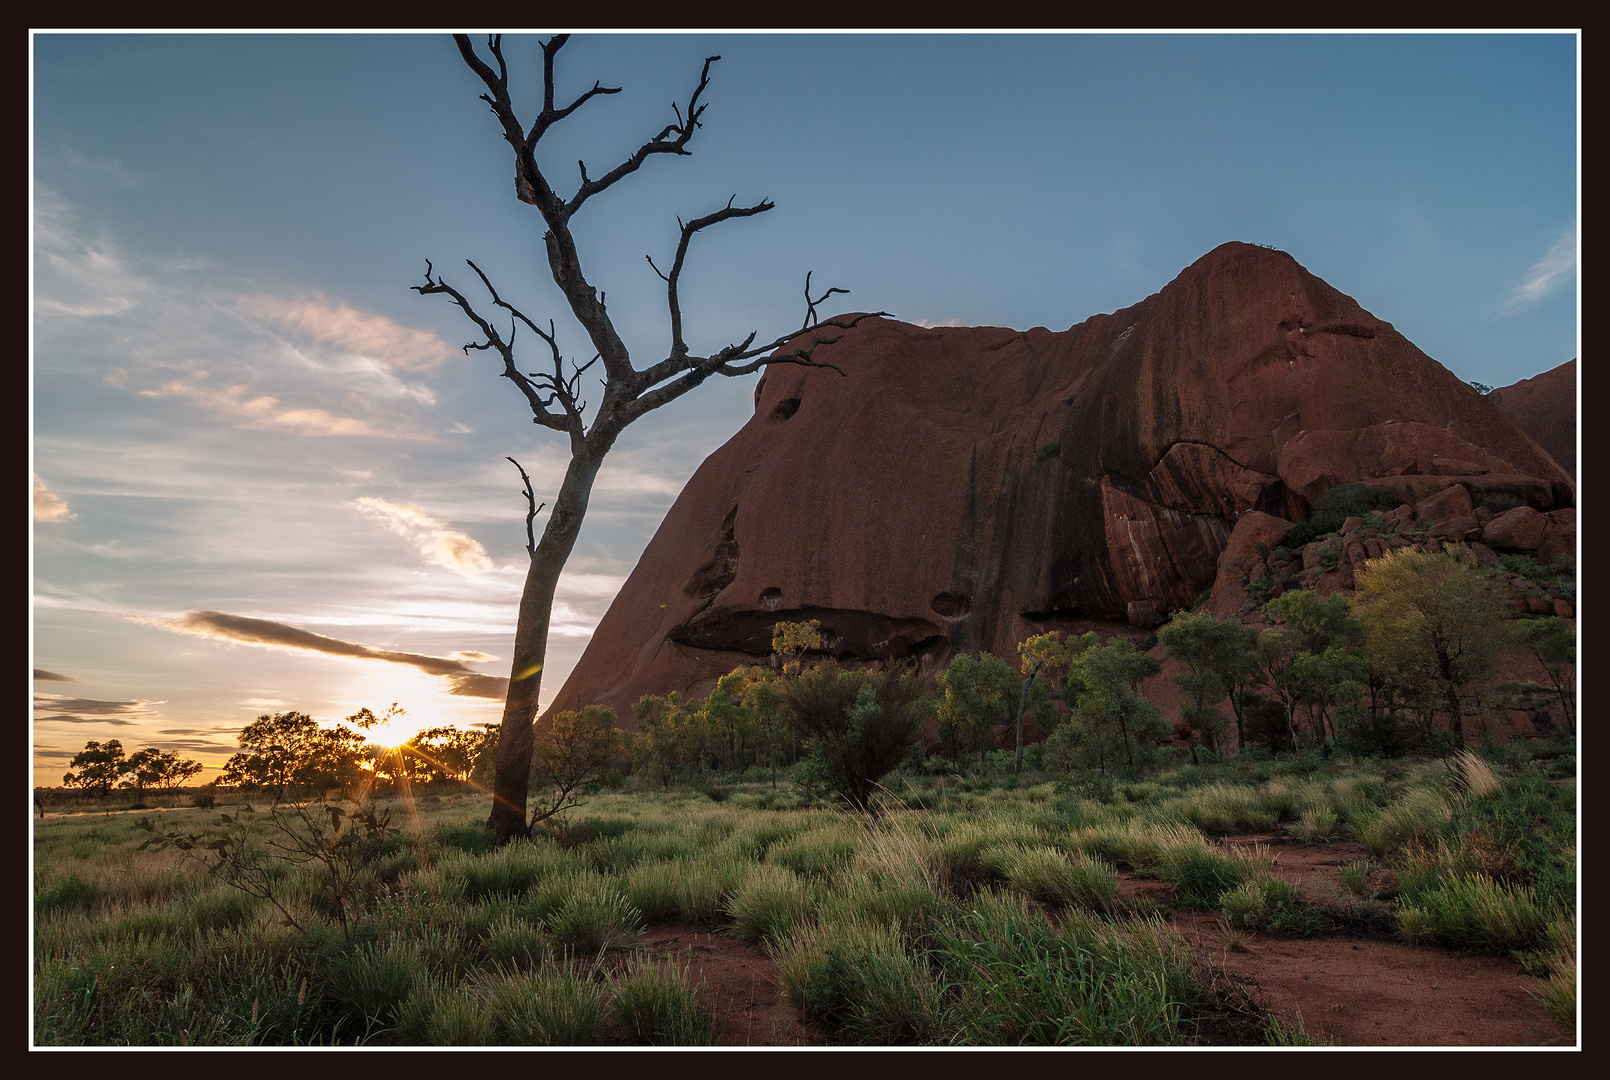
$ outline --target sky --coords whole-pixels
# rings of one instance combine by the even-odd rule
[[[32,381],[33,758],[37,783],[52,784],[89,739],[174,750],[216,769],[234,751],[236,731],[262,713],[297,710],[327,721],[398,702],[407,713],[372,737],[396,743],[421,727],[497,720],[525,564],[524,499],[511,455],[530,472],[538,499],[552,499],[568,456],[562,436],[539,427],[487,354],[463,351],[475,330],[445,298],[416,295],[427,263],[467,290],[470,258],[528,315],[553,319],[567,357],[591,355],[546,271],[540,216],[514,199],[512,157],[472,75],[445,35],[36,35],[32,36]],[[673,254],[678,220],[769,197],[777,209],[700,235],[682,283],[689,342],[697,352],[799,325],[804,280],[851,289],[839,310],[884,310],[911,323],[1062,328],[1143,300],[1216,245],[1235,239],[1282,248],[1467,381],[1506,386],[1578,355],[1579,45],[1576,35],[732,35],[576,36],[557,56],[561,103],[600,82],[623,92],[594,98],[545,137],[538,157],[560,191],[606,171],[674,118],[714,54],[706,111],[686,157],[659,157],[585,207],[572,224],[583,258],[639,368],[667,355],[664,287],[643,257]],[[558,595],[541,700],[551,700],[691,472],[750,418],[755,377],[714,381],[629,427],[608,458]],[[541,37],[505,37],[515,105],[529,121],[541,101]]]

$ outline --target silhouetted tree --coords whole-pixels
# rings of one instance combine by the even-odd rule
[[[529,832],[526,810],[537,705],[555,588],[579,533],[596,476],[619,435],[632,421],[696,388],[712,376],[743,376],[774,362],[839,369],[813,359],[817,347],[840,340],[838,335],[822,336],[821,329],[849,330],[870,314],[820,321],[816,307],[842,289],[829,289],[813,298],[806,275],[806,316],[800,329],[759,343],[755,332],[708,354],[697,355],[685,339],[680,283],[690,245],[699,232],[726,221],[754,216],[774,208],[768,199],[741,207],[731,198],[724,207],[684,222],[668,272],[649,262],[666,283],[671,342],[667,356],[643,369],[635,368],[598,289],[586,278],[571,222],[588,202],[660,155],[685,156],[707,106],[702,101],[716,55],[706,59],[696,88],[668,124],[623,161],[595,178],[581,162],[579,181],[568,197],[557,192],[537,157],[538,146],[549,130],[596,96],[620,92],[597,83],[566,105],[556,104],[555,59],[568,38],[563,34],[544,42],[542,108],[528,125],[520,119],[512,100],[500,36],[489,39],[490,62],[481,57],[468,36],[455,36],[461,57],[487,88],[481,99],[488,103],[514,156],[516,197],[542,214],[548,269],[596,354],[582,365],[564,360],[553,320],[546,329],[504,300],[477,265],[469,263],[497,311],[507,315],[508,336],[428,264],[424,283],[414,288],[423,295],[446,294],[477,327],[483,339],[465,348],[496,353],[503,360],[503,374],[522,392],[536,423],[567,436],[572,456],[540,541],[530,548],[530,563],[519,609],[510,680],[497,749],[493,804],[488,823],[503,838]],[[541,339],[549,356],[545,371],[528,374],[516,360],[515,337],[522,327]],[[603,395],[589,423],[580,391],[581,376],[597,362],[603,364]]]

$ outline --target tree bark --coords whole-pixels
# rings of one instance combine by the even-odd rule
[[[496,749],[492,808],[487,824],[502,840],[529,833],[526,812],[539,697],[553,603],[558,580],[578,538],[594,482],[614,435],[604,442],[605,431],[596,428],[579,453],[573,455],[547,525],[531,559],[520,602],[509,687]]]

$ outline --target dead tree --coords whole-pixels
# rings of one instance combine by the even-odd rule
[[[572,455],[541,539],[532,550],[519,610],[509,686],[497,748],[493,804],[488,823],[503,839],[529,832],[526,811],[536,715],[552,606],[558,580],[578,536],[598,470],[623,429],[638,418],[692,390],[714,375],[738,377],[778,363],[843,370],[813,358],[818,347],[831,344],[860,322],[884,312],[820,321],[816,307],[843,289],[831,288],[812,298],[808,274],[805,291],[806,317],[800,329],[758,344],[757,331],[708,355],[696,355],[685,341],[679,283],[691,242],[701,231],[731,219],[755,216],[774,207],[767,199],[743,207],[730,198],[724,208],[680,224],[680,239],[667,273],[648,260],[666,285],[671,337],[669,355],[644,369],[636,368],[605,307],[604,296],[587,280],[569,223],[587,202],[632,174],[654,155],[685,155],[707,106],[702,101],[716,56],[705,59],[698,83],[685,107],[673,106],[676,118],[622,162],[595,179],[581,161],[579,183],[568,198],[556,192],[537,160],[537,146],[547,131],[596,96],[620,92],[598,83],[562,108],[555,105],[555,58],[568,38],[563,34],[543,43],[543,104],[529,128],[520,122],[511,99],[500,35],[489,38],[490,62],[483,60],[468,36],[455,35],[460,55],[488,89],[481,97],[489,105],[514,156],[516,198],[538,209],[546,226],[543,239],[552,276],[591,343],[595,356],[582,365],[563,358],[553,320],[544,328],[501,297],[485,273],[469,262],[495,309],[485,316],[427,263],[425,282],[413,289],[423,295],[446,294],[478,328],[482,338],[464,349],[495,352],[503,362],[502,374],[523,393],[535,423],[567,435]],[[547,363],[543,371],[526,373],[516,361],[515,338],[522,325],[542,341]],[[579,398],[582,374],[602,363],[602,398],[588,421],[588,403]]]

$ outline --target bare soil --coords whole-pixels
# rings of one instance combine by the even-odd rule
[[[638,946],[655,959],[688,968],[690,982],[718,1009],[716,1044],[732,1046],[800,1046],[828,1044],[828,1034],[815,1025],[801,1022],[796,1011],[783,1000],[774,962],[765,950],[709,929],[680,924],[665,924],[646,929]]]

